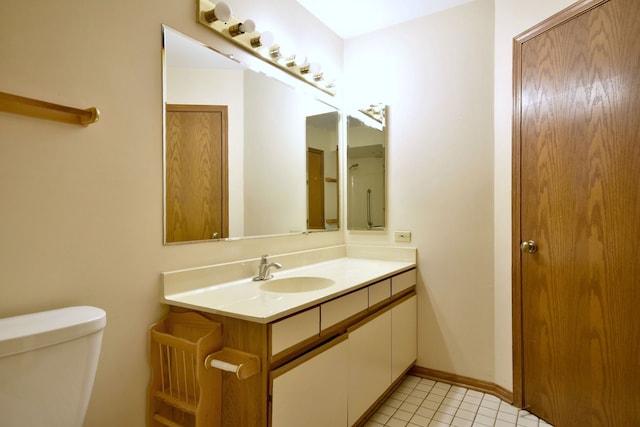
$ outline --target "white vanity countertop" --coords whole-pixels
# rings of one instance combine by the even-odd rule
[[[164,302],[171,305],[263,323],[268,323],[296,312],[344,294],[387,277],[415,267],[415,262],[342,257],[340,258],[282,271],[273,269],[274,278],[300,277],[305,276],[322,277],[334,280],[334,284],[325,288],[308,292],[286,293],[263,291],[260,287],[266,281],[254,281],[250,278],[181,292],[168,294],[165,287]]]

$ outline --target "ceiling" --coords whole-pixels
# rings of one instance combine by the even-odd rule
[[[299,3],[342,38],[346,39],[358,36],[390,26],[406,22],[427,15],[476,0],[297,0]]]

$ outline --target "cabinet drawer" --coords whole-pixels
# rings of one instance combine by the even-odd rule
[[[369,300],[368,304],[370,308],[371,307],[385,300],[390,298],[391,294],[390,295],[391,283],[391,279],[387,279],[383,281],[372,285],[368,286],[369,294]]]
[[[392,295],[399,293],[415,285],[417,277],[416,273],[416,269],[412,269],[391,278],[392,290]]]
[[[364,288],[323,304],[321,306],[321,331],[340,322],[368,308],[368,288]]]
[[[271,354],[272,356],[296,344],[319,334],[320,316],[320,307],[315,307],[311,309],[271,324]]]

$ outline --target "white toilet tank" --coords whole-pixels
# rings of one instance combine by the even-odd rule
[[[98,307],[78,306],[0,319],[0,426],[5,427],[82,427],[91,394],[100,352],[103,330],[106,324],[106,313]]]

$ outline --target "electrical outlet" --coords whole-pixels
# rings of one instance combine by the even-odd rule
[[[398,242],[410,242],[411,240],[411,232],[409,231],[396,231],[395,234],[395,241]]]

